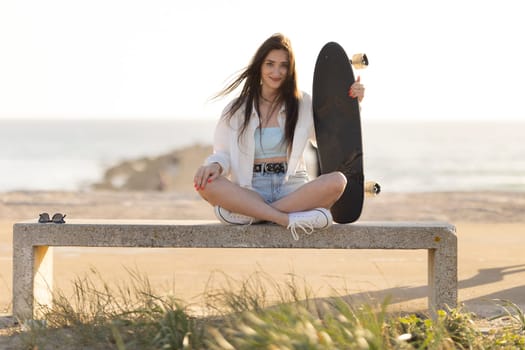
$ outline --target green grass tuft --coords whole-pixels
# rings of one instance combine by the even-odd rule
[[[171,295],[159,295],[153,291],[147,278],[136,272],[129,271],[129,282],[113,285],[104,282],[96,271],[92,271],[91,276],[76,279],[73,284],[74,294],[66,296],[61,292],[55,293],[53,308],[39,308],[40,319],[27,323],[28,330],[21,333],[25,349],[116,349],[120,350],[139,349],[240,349],[302,349],[502,349],[525,349],[524,320],[523,311],[510,301],[497,301],[502,308],[502,316],[512,321],[510,325],[483,334],[476,328],[474,315],[461,309],[439,310],[434,320],[417,314],[399,315],[388,312],[389,300],[355,305],[343,297],[316,299],[306,284],[302,287],[294,274],[285,283],[277,283],[264,273],[257,273],[244,280],[237,281],[224,275],[224,283],[216,288],[210,283],[205,293],[207,315],[195,315],[188,306]]]

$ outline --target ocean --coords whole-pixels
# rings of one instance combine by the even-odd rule
[[[365,178],[380,183],[383,191],[400,192],[470,191],[512,191],[525,192],[525,149],[523,138],[525,123],[470,122],[369,122],[363,121],[363,138],[365,157]],[[211,120],[186,121],[146,120],[71,121],[65,120],[0,120],[0,191],[31,190],[86,190],[92,184],[102,179],[105,169],[121,161],[140,157],[155,156],[195,144],[210,144],[213,136],[215,121]]]

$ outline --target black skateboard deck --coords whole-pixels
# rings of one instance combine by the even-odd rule
[[[323,47],[318,56],[314,71],[312,101],[317,144],[317,149],[320,171],[320,175],[336,171],[342,172],[347,177],[347,186],[341,197],[331,209],[334,221],[340,223],[348,223],[356,221],[360,216],[362,209],[364,197],[363,153],[359,104],[357,98],[353,98],[348,95],[349,88],[355,81],[351,63],[344,50],[340,45],[334,42],[330,42]],[[364,65],[369,64],[365,55],[364,57]]]

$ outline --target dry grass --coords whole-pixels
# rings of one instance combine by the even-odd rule
[[[499,300],[502,312],[498,319],[505,319],[501,326],[482,333],[478,326],[476,316],[460,309],[440,310],[436,319],[414,314],[401,315],[388,312],[388,301],[355,305],[341,297],[315,299],[311,290],[291,275],[286,283],[276,283],[268,275],[259,272],[244,280],[237,281],[223,274],[222,283],[210,283],[205,293],[207,303],[198,315],[195,308],[184,304],[172,295],[161,295],[153,291],[147,278],[135,271],[129,271],[129,278],[126,282],[110,284],[103,281],[97,271],[91,271],[89,276],[75,279],[72,296],[57,291],[52,308],[40,307],[40,319],[25,322],[9,349],[208,349],[525,349],[525,318],[522,310],[511,302]]]

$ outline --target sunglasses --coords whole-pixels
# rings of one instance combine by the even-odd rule
[[[39,218],[38,222],[41,223],[47,223],[51,222],[59,224],[65,223],[65,222],[64,218],[67,216],[60,213],[56,213],[50,218],[49,214],[47,213],[41,213],[40,215],[39,213]]]

